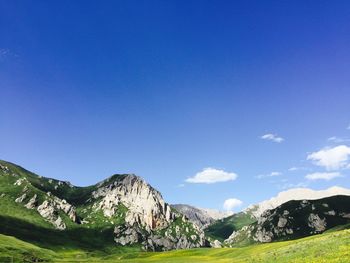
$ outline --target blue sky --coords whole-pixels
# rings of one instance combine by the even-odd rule
[[[41,175],[69,181],[77,185],[93,184],[115,173],[134,173],[143,177],[161,192],[169,203],[189,203],[197,206],[221,209],[225,199],[236,198],[244,203],[235,210],[273,196],[284,189],[299,186],[321,189],[336,185],[350,188],[349,178],[350,98],[350,1],[103,1],[11,1],[0,2],[0,108],[0,158],[16,163]],[[208,175],[211,181],[223,180],[208,184]]]

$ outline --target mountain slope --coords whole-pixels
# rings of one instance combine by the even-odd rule
[[[233,232],[233,231],[237,231],[246,226],[252,223],[256,222],[256,219],[249,214],[247,213],[240,212],[227,217],[216,221],[207,227],[205,230],[206,235],[211,238],[215,240],[223,241],[229,237]]]
[[[164,250],[205,246],[204,233],[181,214],[170,207],[163,199],[160,193],[145,182],[142,178],[129,174],[115,175],[95,185],[84,187],[75,187],[69,183],[36,175],[16,165],[0,160],[0,215],[5,223],[0,226],[1,233],[13,235],[38,244],[47,242],[41,232],[55,233],[63,239],[68,238],[77,233],[83,233],[88,236],[92,236],[92,240],[98,239],[100,243],[127,245],[141,245],[144,249],[157,250]],[[73,245],[78,245],[80,237],[82,246],[93,246],[93,242],[86,241],[82,235],[70,239],[77,241]],[[27,229],[37,229],[37,233],[30,236]],[[12,221],[17,223],[18,228],[13,227]]]
[[[306,188],[296,188],[281,192],[275,197],[272,197],[271,199],[263,201],[255,205],[249,207],[243,212],[249,213],[253,215],[257,218],[265,211],[269,209],[273,209],[277,207],[282,204],[292,200],[315,200],[332,196],[339,195],[345,195],[350,196],[350,189],[335,186],[324,190],[314,190]]]
[[[322,233],[328,229],[350,223],[350,196],[334,196],[316,200],[290,201],[281,205],[274,209],[265,211],[259,218],[257,222],[245,227],[238,231],[233,232],[231,236],[224,242],[229,245],[246,244],[250,242],[270,242],[274,241],[294,239],[311,235]]]
[[[250,206],[242,212],[233,215],[223,219],[215,222],[209,225],[205,230],[206,234],[210,237],[222,241],[228,238],[231,234],[252,223],[256,222],[263,212],[269,209],[273,209],[289,201],[294,200],[315,200],[327,197],[338,195],[345,195],[350,196],[350,190],[345,188],[335,186],[328,189],[319,191],[306,188],[296,188],[281,192],[275,197],[268,200],[263,201],[255,205]]]
[[[182,204],[175,204],[170,206],[172,206],[172,207],[184,215],[192,222],[199,226],[199,227],[203,229],[208,226],[212,223],[219,219],[221,219],[228,216],[232,214],[233,213],[227,212],[223,212],[211,209],[206,209],[198,208],[193,206]]]

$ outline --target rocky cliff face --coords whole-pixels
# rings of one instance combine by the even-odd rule
[[[164,201],[160,193],[148,184],[141,178],[134,175],[123,175],[118,178],[113,177],[98,184],[98,188],[92,192],[92,196],[88,201],[93,203],[93,209],[102,211],[105,217],[112,218],[116,213],[120,204],[126,207],[125,224],[116,226],[114,230],[115,240],[118,244],[124,245],[128,244],[141,243],[145,249],[158,250],[165,250],[187,248],[200,247],[205,245],[204,233],[199,228],[195,226],[182,215],[172,210],[170,206]]]
[[[346,224],[350,222],[350,196],[334,196],[317,200],[311,200],[291,201],[283,204],[274,209],[265,211],[258,219],[257,223],[252,224],[243,228],[239,231],[236,231],[224,242],[228,245],[233,245],[242,242],[242,240],[249,240],[253,242],[270,242],[278,240],[288,240],[321,233],[333,227]]]
[[[115,180],[109,183],[106,181],[100,184],[96,190],[92,192],[92,198],[95,202],[94,207],[96,209],[101,209],[106,217],[111,217],[115,214],[119,204],[123,204],[128,209],[125,220],[127,224],[132,225],[136,224],[144,228],[148,231],[166,227],[174,218],[169,205],[165,203],[160,193],[153,188],[141,178],[134,175],[127,175],[119,180]]]

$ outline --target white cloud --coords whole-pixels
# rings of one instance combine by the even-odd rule
[[[185,187],[185,184],[178,184],[177,186],[178,188],[182,188]]]
[[[337,143],[349,142],[350,140],[350,139],[337,137],[335,136],[328,138],[328,141],[332,142]]]
[[[235,198],[231,198],[226,200],[225,199],[223,206],[224,209],[228,211],[232,211],[233,209],[242,205],[244,203],[240,200]]]
[[[279,143],[283,142],[284,140],[283,138],[278,136],[274,134],[269,133],[269,134],[262,135],[260,138],[265,140],[269,140],[274,142]]]
[[[272,172],[269,174],[261,174],[256,177],[259,179],[269,177],[273,177],[282,175],[282,173],[280,172]]]
[[[311,180],[324,180],[328,181],[335,178],[343,176],[338,172],[328,172],[321,173],[323,172],[316,172],[318,173],[307,174],[305,177],[306,179]]]
[[[300,170],[304,171],[308,171],[312,170],[312,169],[305,167],[292,167],[287,170],[291,172],[297,171],[301,171]]]
[[[232,172],[227,172],[223,170],[219,170],[214,168],[206,168],[202,170],[202,171],[198,173],[193,177],[186,179],[186,182],[191,183],[204,183],[208,184],[220,182],[232,181],[236,179],[238,175]]]
[[[307,156],[307,160],[309,160],[313,161],[316,165],[324,167],[328,170],[336,170],[347,166],[348,164],[349,157],[350,153],[350,147],[349,147],[345,145],[341,145],[331,148],[326,148],[319,151],[315,152],[312,153]]]
[[[304,188],[308,186],[308,184],[304,182],[299,182],[301,183],[286,183],[282,185],[281,185],[278,187],[282,189],[282,190],[294,188]]]

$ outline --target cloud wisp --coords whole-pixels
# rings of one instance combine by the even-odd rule
[[[350,141],[350,139],[346,138],[336,137],[337,136],[333,136],[327,139],[329,142],[337,143],[341,143],[348,142]]]
[[[270,177],[274,177],[282,175],[282,173],[280,172],[272,172],[268,174],[261,174],[257,176],[255,177],[259,179]]]
[[[342,177],[342,175],[338,172],[317,172],[315,173],[307,174],[305,177],[306,179],[311,180],[324,180],[328,181],[338,177]]]
[[[7,58],[11,58],[12,57],[17,58],[18,56],[17,54],[13,53],[10,49],[4,48],[0,48],[0,61],[3,61],[7,59]]]
[[[210,184],[214,183],[232,181],[236,179],[238,175],[232,172],[227,172],[223,170],[212,168],[209,167],[204,169],[200,172],[199,172],[194,176],[186,179],[185,181],[188,183],[199,183]]]
[[[270,133],[266,134],[265,134],[260,137],[261,139],[270,141],[278,143],[280,143],[284,141],[284,138],[281,137],[277,135]]]

